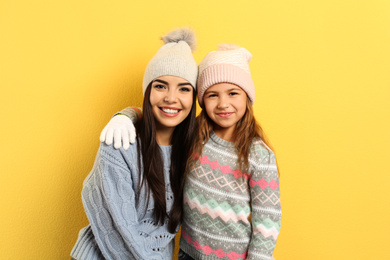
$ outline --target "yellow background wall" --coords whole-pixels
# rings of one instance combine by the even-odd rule
[[[1,120],[0,135],[0,259],[68,259],[79,230],[87,224],[80,197],[82,183],[92,166],[99,143],[99,133],[113,113],[129,105],[142,105],[141,84],[144,67],[161,45],[159,37],[177,26],[189,25],[196,31],[199,44],[195,56],[198,61],[221,42],[232,42],[247,47],[255,55],[250,65],[257,90],[256,115],[275,148],[280,168],[283,213],[282,228],[275,252],[277,260],[389,259],[390,209],[390,2],[383,0],[364,1],[360,0],[278,0],[230,1],[226,0],[170,1],[134,1],[130,0],[100,1],[80,0],[54,1],[1,0],[0,5],[0,116]]]

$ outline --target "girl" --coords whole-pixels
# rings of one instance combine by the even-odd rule
[[[180,244],[180,258],[185,259],[271,259],[279,232],[281,215],[278,173],[274,154],[267,144],[262,130],[254,118],[252,106],[255,100],[255,88],[250,74],[249,63],[252,56],[248,50],[232,45],[223,45],[216,51],[210,52],[199,65],[198,90],[198,101],[203,109],[197,120],[198,133],[193,144],[193,155],[189,160],[190,170],[185,181],[184,194],[184,211]]]
[[[195,43],[194,34],[186,28],[172,32],[163,38],[165,44],[150,61],[145,71],[143,84],[144,101],[143,105],[144,117],[136,125],[138,136],[136,144],[127,150],[116,150],[111,146],[101,144],[92,170],[84,183],[82,198],[86,213],[90,224],[80,231],[78,240],[71,253],[73,259],[81,260],[104,259],[172,259],[174,244],[174,238],[181,220],[183,197],[183,176],[190,151],[196,114],[195,91],[197,72],[197,65],[191,53]]]

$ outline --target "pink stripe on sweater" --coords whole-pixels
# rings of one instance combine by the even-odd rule
[[[194,241],[190,236],[186,234],[185,230],[182,229],[182,237],[186,240],[188,244],[193,245],[196,249],[197,250],[201,250],[207,255],[214,254],[219,258],[227,257],[232,260],[242,259],[246,259],[247,255],[247,251],[241,254],[236,253],[238,252],[232,251],[228,253],[225,252],[220,248],[216,250],[213,250],[210,246],[206,245],[205,246],[201,246],[198,241]]]
[[[269,183],[262,178],[258,181],[257,182],[252,179],[249,181],[250,186],[253,187],[257,185],[260,186],[261,189],[264,189],[269,186],[272,190],[274,190],[279,187],[279,185],[275,180],[271,180]]]
[[[237,179],[242,177],[243,175],[245,179],[251,178],[249,173],[243,173],[240,169],[234,170],[231,169],[229,165],[225,165],[221,166],[218,162],[219,161],[210,161],[207,156],[203,156],[199,158],[200,163],[203,165],[205,164],[209,164],[212,169],[220,169],[223,174],[233,174],[233,176]],[[258,181],[256,181],[252,179],[250,179],[249,183],[251,187],[253,187],[257,185],[261,187],[261,189],[264,189],[269,186],[272,190],[274,190],[279,187],[279,185],[275,180],[271,180],[269,183],[263,178]]]
[[[249,173],[241,173],[243,172],[239,169],[233,171],[230,167],[229,165],[222,165],[224,166],[219,165],[218,161],[210,161],[207,156],[203,156],[199,158],[199,160],[202,165],[207,164],[209,164],[212,169],[217,169],[219,168],[222,172],[224,174],[233,174],[236,179],[242,177],[243,175],[245,179],[247,179],[251,176],[250,175]]]

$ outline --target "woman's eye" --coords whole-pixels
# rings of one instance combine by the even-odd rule
[[[163,89],[166,87],[164,85],[158,84],[153,86],[155,87],[153,88],[159,89]]]
[[[188,87],[183,87],[179,89],[182,91],[185,92],[189,92],[192,90]]]
[[[212,98],[210,97],[216,97],[218,95],[214,94],[210,94],[206,97]]]
[[[235,92],[228,93],[232,96],[240,94],[236,92]]]

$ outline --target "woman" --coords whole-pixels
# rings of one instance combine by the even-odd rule
[[[72,258],[77,260],[108,259],[172,259],[174,238],[181,220],[183,196],[183,176],[190,151],[196,113],[195,91],[197,72],[197,65],[192,55],[195,39],[193,32],[187,29],[179,29],[162,38],[165,43],[149,63],[144,74],[143,87],[144,98],[143,109],[144,116],[136,126],[138,137],[134,146],[127,150],[116,150],[110,145],[101,144],[92,170],[84,182],[82,197],[85,210],[90,224],[80,231],[78,240],[71,253]]]

